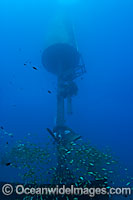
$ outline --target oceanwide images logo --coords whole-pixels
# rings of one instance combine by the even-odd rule
[[[2,188],[2,193],[6,196],[12,195],[14,191],[17,195],[54,195],[85,195],[93,198],[94,197],[98,195],[131,195],[131,188],[108,188],[110,189],[104,188],[78,188],[73,185],[70,186],[72,187],[68,187],[64,185],[61,187],[58,185],[57,185],[54,187],[48,187],[48,185],[44,187],[32,187],[30,184],[30,187],[26,187],[23,185],[17,185],[14,190],[13,186],[10,184],[4,184]]]

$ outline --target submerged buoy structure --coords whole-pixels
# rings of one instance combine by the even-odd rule
[[[56,19],[54,24],[50,31],[48,38],[46,42],[47,46],[44,51],[42,55],[42,63],[46,70],[51,73],[57,76],[58,83],[57,98],[57,119],[56,123],[59,127],[64,125],[64,99],[67,99],[67,112],[68,114],[72,114],[72,107],[71,105],[72,101],[72,97],[77,95],[78,89],[77,85],[74,81],[77,77],[81,76],[85,71],[85,66],[83,62],[82,56],[80,54],[77,47],[74,35],[73,27],[70,21],[66,20],[67,19],[62,16],[61,16]]]
[[[77,83],[76,85],[75,80],[78,76],[82,76],[85,72],[85,66],[82,57],[79,52],[76,43],[72,23],[63,16],[60,16],[55,19],[53,24],[50,29],[47,39],[46,43],[46,47],[43,52],[42,57],[42,63],[47,71],[53,74],[57,77],[57,108],[56,121],[56,125],[53,130],[47,129],[48,131],[54,139],[57,145],[58,168],[57,169],[58,180],[61,184],[65,178],[70,179],[68,177],[71,173],[67,167],[67,163],[64,158],[62,154],[62,146],[67,148],[70,143],[78,140],[81,136],[77,134],[70,128],[66,126],[65,121],[65,103],[67,100],[67,114],[72,114],[72,97],[77,95],[78,91]]]

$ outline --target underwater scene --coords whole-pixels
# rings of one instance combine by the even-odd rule
[[[133,200],[133,0],[33,0],[0,0],[0,98],[0,200],[45,200],[49,199],[56,200],[78,200],[82,199],[89,200]]]

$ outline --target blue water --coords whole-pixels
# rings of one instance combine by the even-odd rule
[[[114,155],[119,158],[121,165],[128,168],[129,175],[133,176],[133,158],[132,154],[133,150],[133,59],[133,4],[132,0],[94,0],[89,1],[82,1],[71,5],[69,11],[70,16],[75,26],[75,35],[78,45],[79,50],[83,56],[87,71],[82,80],[80,78],[76,80],[79,88],[78,96],[73,99],[73,114],[70,118],[66,117],[68,124],[76,131],[82,135],[83,139],[88,139],[92,144],[102,150],[107,146],[109,146]],[[51,128],[55,125],[56,109],[56,77],[45,70],[41,63],[41,54],[44,47],[44,42],[49,22],[54,16],[58,7],[57,1],[27,0],[1,0],[0,3],[0,126],[3,126],[6,131],[14,134],[15,140],[21,139],[28,133],[37,133],[39,142],[43,139],[46,144],[49,135],[45,128],[49,127]],[[11,179],[10,171],[6,169],[6,174],[0,176],[6,180]],[[32,63],[24,66],[24,64],[27,60]],[[39,70],[33,70],[33,66]],[[53,92],[50,95],[48,89]]]

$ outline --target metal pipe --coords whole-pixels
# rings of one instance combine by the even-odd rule
[[[64,99],[63,95],[62,97],[60,93],[61,89],[62,81],[60,77],[58,77],[58,81],[57,94],[57,113],[56,122],[56,126],[64,126],[65,121],[64,118]]]
[[[72,115],[72,97],[70,96],[68,96],[67,101],[67,113],[68,115]]]

